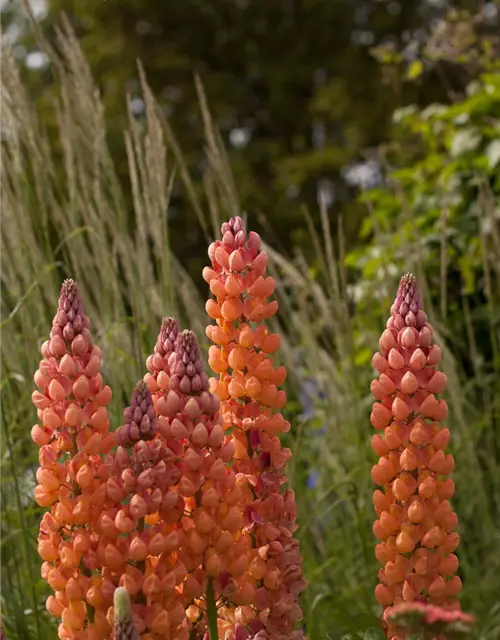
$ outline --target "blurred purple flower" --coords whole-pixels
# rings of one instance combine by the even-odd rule
[[[311,421],[307,430],[314,440],[326,433],[326,427],[323,423],[318,425],[319,420],[314,421],[317,411],[318,405],[326,400],[326,395],[315,378],[307,373],[304,365],[303,356],[303,349],[300,348],[295,350],[294,356],[295,368],[303,374],[300,377],[301,384],[298,397],[302,410],[299,417],[305,421]],[[321,475],[319,469],[309,468],[307,478],[307,487],[311,490],[317,489]],[[314,444],[314,448],[318,445]]]
[[[300,415],[301,419],[308,420],[314,418],[316,405],[326,399],[326,395],[320,388],[318,382],[313,378],[309,376],[303,378],[302,385],[299,394],[299,401],[302,407],[302,412]],[[325,425],[320,427],[321,428],[315,430],[315,435],[323,435],[326,431]]]
[[[307,485],[309,489],[313,490],[317,488],[320,476],[320,475],[319,471],[315,470],[309,473],[307,481]]]

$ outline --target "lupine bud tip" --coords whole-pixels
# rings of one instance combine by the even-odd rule
[[[126,588],[122,587],[118,587],[115,591],[113,596],[114,606],[114,612],[115,620],[114,622],[115,640],[139,640],[140,636],[132,618],[132,613],[130,597]]]

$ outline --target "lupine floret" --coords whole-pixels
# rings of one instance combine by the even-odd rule
[[[39,505],[51,509],[42,518],[38,539],[38,551],[43,561],[41,574],[55,592],[47,600],[47,611],[62,620],[58,632],[60,639],[78,637],[103,638],[110,630],[104,614],[96,609],[95,585],[102,585],[102,577],[91,575],[100,565],[96,553],[99,542],[98,519],[106,498],[107,469],[101,457],[112,449],[116,438],[109,431],[109,421],[106,407],[111,399],[111,389],[104,385],[100,372],[101,350],[92,343],[89,318],[85,315],[77,283],[67,279],[62,285],[60,298],[49,339],[41,347],[43,358],[33,378],[39,389],[31,395],[38,412],[39,423],[32,428],[32,438],[40,447],[35,498]],[[112,594],[105,590],[99,594],[100,603],[109,605]],[[94,620],[87,624],[89,614]]]

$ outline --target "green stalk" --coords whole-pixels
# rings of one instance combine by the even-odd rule
[[[208,580],[206,596],[206,606],[208,626],[210,640],[218,640],[217,614],[217,610],[215,600],[213,578],[209,578]]]
[[[9,423],[4,419],[7,448],[10,458],[12,476],[13,480],[15,497],[17,509],[20,519],[26,564],[28,571],[29,580],[31,585],[32,607],[36,625],[37,637],[40,637],[40,626],[38,600],[35,577],[31,560],[29,534],[25,515],[25,511],[21,503],[21,492],[17,472],[16,455],[14,452]]]

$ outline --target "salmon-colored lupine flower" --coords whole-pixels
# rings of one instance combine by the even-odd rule
[[[217,604],[219,616],[218,623],[221,637],[235,626],[235,608],[247,606],[253,599],[255,588],[241,580],[249,561],[249,551],[252,545],[249,532],[244,530],[241,506],[241,491],[231,464],[234,453],[234,445],[230,434],[225,436],[219,411],[220,400],[208,390],[208,379],[204,371],[196,338],[191,331],[183,331],[180,335],[177,322],[171,318],[164,318],[154,353],[147,360],[148,373],[144,378],[152,393],[158,421],[158,437],[164,441],[173,455],[170,466],[166,470],[171,485],[166,497],[166,509],[158,515],[174,530],[181,528],[186,544],[179,548],[179,554],[188,572],[183,588],[187,617],[197,638],[202,638],[208,628],[207,603]]]
[[[37,472],[38,485],[35,490],[35,498],[39,505],[51,509],[42,518],[38,540],[38,550],[43,560],[41,574],[56,593],[47,600],[47,611],[62,620],[59,629],[59,639],[104,638],[110,629],[105,617],[93,612],[94,602],[89,595],[100,576],[92,576],[91,571],[97,568],[94,559],[98,536],[95,532],[99,511],[105,501],[108,470],[103,464],[100,455],[109,452],[114,445],[114,434],[108,433],[109,421],[106,407],[111,399],[111,388],[104,386],[100,372],[101,350],[93,345],[89,329],[90,323],[84,312],[77,285],[71,280],[66,280],[62,286],[58,309],[48,341],[44,342],[41,348],[43,358],[33,378],[40,390],[33,393],[32,400],[37,408],[39,423],[33,427],[31,434],[34,442],[40,446],[40,467]],[[111,603],[112,593],[104,591],[100,598]],[[94,621],[86,626],[88,614]]]
[[[196,637],[202,638],[208,626],[208,614],[211,607],[216,617],[215,603],[219,600],[221,605],[226,594],[239,600],[238,586],[230,578],[241,575],[241,555],[251,543],[241,533],[243,522],[241,512],[235,505],[240,501],[240,491],[233,471],[229,465],[234,453],[234,445],[223,433],[219,411],[220,400],[208,391],[208,379],[203,370],[203,365],[195,335],[190,331],[183,331],[175,339],[174,349],[164,362],[149,360],[150,375],[145,378],[153,391],[153,397],[158,414],[160,436],[176,455],[176,475],[170,474],[172,485],[166,497],[175,515],[159,512],[173,528],[180,527],[181,539],[186,542],[179,547],[179,556],[188,572],[182,588],[185,599],[186,614]]]
[[[415,602],[405,602],[386,610],[386,617],[409,634],[422,634],[425,639],[432,640],[451,640],[455,638],[469,638],[472,627],[475,621],[473,617],[458,610],[449,610],[437,605],[414,601]]]
[[[176,492],[173,502],[170,495],[171,479],[165,471],[174,455],[161,438],[156,438],[157,424],[151,394],[147,385],[141,380],[133,391],[130,407],[124,411],[124,425],[117,430],[118,450],[106,459],[109,472],[107,495],[115,504],[101,511],[99,523],[101,536],[98,553],[105,570],[104,574],[113,584],[125,587],[132,598],[135,626],[143,639],[158,640],[165,638],[177,638],[187,640],[187,630],[180,628],[186,617],[182,595],[177,587],[182,584],[187,571],[178,556],[178,550],[183,541],[183,532],[169,527],[169,511],[178,507],[179,497]],[[108,622],[112,624],[114,613],[112,609],[108,613]]]
[[[380,351],[372,358],[379,375],[371,384],[372,395],[376,398],[371,415],[372,425],[379,431],[372,439],[373,450],[381,458],[372,470],[372,479],[383,488],[375,491],[373,498],[378,518],[374,525],[374,533],[381,542],[376,546],[376,557],[382,565],[375,594],[380,604],[386,607],[423,598],[427,603],[458,608],[456,597],[461,589],[461,580],[456,574],[459,560],[454,553],[459,543],[459,536],[454,530],[458,521],[449,501],[454,492],[454,481],[448,477],[454,467],[453,455],[445,453],[450,437],[449,429],[438,424],[448,416],[446,401],[435,396],[445,391],[446,376],[435,368],[441,358],[440,347],[432,343],[432,329],[427,320],[413,274],[406,274],[401,280],[386,328],[379,341]],[[394,624],[388,623],[388,637],[397,636]]]
[[[128,591],[123,587],[118,587],[114,593],[114,632],[115,640],[141,640],[133,619],[130,597]]]
[[[251,596],[246,606],[236,611],[225,611],[231,622],[247,628],[254,634],[264,627],[271,638],[291,632],[302,615],[298,598],[305,585],[302,574],[298,541],[292,537],[296,526],[296,506],[293,490],[280,491],[286,481],[284,467],[292,452],[280,445],[279,434],[289,431],[290,426],[280,411],[286,400],[285,391],[278,389],[286,379],[286,368],[273,366],[272,356],[280,346],[279,335],[269,333],[264,321],[274,315],[278,308],[277,300],[269,300],[275,289],[275,280],[266,274],[268,255],[261,248],[260,236],[254,232],[247,233],[240,217],[235,217],[222,225],[222,240],[211,244],[208,251],[212,266],[204,268],[203,275],[215,297],[206,303],[207,314],[217,322],[207,327],[207,336],[216,344],[209,349],[209,365],[220,377],[211,379],[211,390],[220,397],[225,432],[231,435],[235,450],[233,467],[241,487],[245,520],[245,532],[250,534],[251,548],[240,557],[242,575],[238,581],[239,589]],[[229,637],[236,637],[236,628]]]
[[[217,620],[216,603],[220,607],[229,600],[241,605],[249,603],[237,581],[241,573],[241,561],[250,545],[248,537],[242,533],[243,519],[239,504],[241,500],[241,491],[236,482],[235,472],[230,465],[233,459],[234,447],[230,437],[225,436],[219,411],[220,400],[208,391],[208,379],[204,372],[196,336],[190,331],[184,331],[178,337],[172,367],[171,387],[180,389],[189,399],[185,406],[185,413],[198,413],[190,424],[185,422],[187,433],[185,443],[183,477],[180,484],[180,491],[184,495],[189,516],[183,519],[183,526],[186,532],[186,547],[182,554],[191,578],[190,585],[186,581],[185,589],[188,606],[193,597],[197,599],[198,584],[202,590],[202,598],[197,600],[196,605],[189,608],[189,615],[200,637],[204,629],[210,626],[210,613]],[[224,635],[225,625],[220,618],[218,633]],[[199,410],[194,410],[194,400]]]

